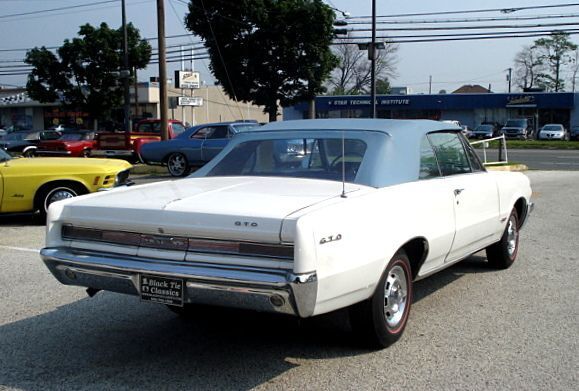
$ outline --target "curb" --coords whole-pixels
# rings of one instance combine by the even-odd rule
[[[164,166],[154,166],[142,164],[135,164],[131,169],[130,173],[132,174],[130,175],[140,175],[161,174],[168,174],[167,168]]]
[[[486,169],[490,171],[527,171],[529,167],[523,164],[511,164],[513,165],[495,166],[485,166]]]

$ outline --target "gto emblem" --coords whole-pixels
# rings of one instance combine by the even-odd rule
[[[259,225],[255,222],[247,222],[237,221],[233,224],[235,224],[235,226],[255,227],[256,227]]]
[[[320,244],[325,244],[330,242],[337,241],[342,239],[342,235],[340,234],[335,235],[337,236],[331,236],[325,237],[320,240]]]

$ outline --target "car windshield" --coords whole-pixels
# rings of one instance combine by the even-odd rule
[[[558,125],[545,125],[543,128],[543,130],[548,131],[560,131],[563,129]]]
[[[293,138],[291,139],[268,139],[243,142],[237,145],[208,172],[206,176],[265,176],[288,177],[311,178],[341,181],[343,173],[346,181],[355,182],[358,169],[362,163],[367,147],[364,141],[357,139],[325,138]]]
[[[480,125],[479,127],[478,125],[477,131],[492,131],[492,125]]]
[[[527,121],[524,119],[516,119],[514,120],[508,120],[505,126],[508,127],[523,127],[523,128],[527,126]]]
[[[0,147],[0,162],[4,162],[10,160],[11,158],[11,156],[6,152],[2,149]]]

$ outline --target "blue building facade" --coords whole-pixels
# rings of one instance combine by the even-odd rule
[[[579,94],[571,93],[487,93],[483,94],[447,94],[425,95],[379,95],[376,99],[377,114],[378,118],[409,119],[457,120],[473,129],[483,122],[496,122],[503,125],[510,118],[529,118],[536,128],[548,123],[560,123],[567,127],[579,124],[579,99],[576,99]],[[371,115],[370,96],[321,96],[316,98],[316,118],[366,118]],[[308,104],[304,102],[284,109],[284,120],[308,118]]]

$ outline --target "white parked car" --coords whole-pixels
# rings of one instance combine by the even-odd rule
[[[457,126],[426,120],[358,120],[310,120],[273,123],[238,134],[219,155],[188,178],[114,190],[106,193],[83,196],[50,205],[46,244],[40,255],[60,283],[88,287],[89,296],[102,289],[139,296],[144,301],[166,304],[179,313],[194,311],[193,303],[211,304],[310,317],[349,306],[353,328],[375,346],[384,347],[399,339],[405,327],[412,302],[413,282],[445,268],[485,248],[490,267],[507,268],[515,261],[519,248],[519,232],[532,208],[529,179],[521,173],[487,172]]]
[[[466,125],[461,124],[461,122],[457,120],[444,120],[441,122],[451,124],[458,126],[462,129],[462,132],[465,137],[469,138],[473,137],[473,133],[471,129]]]
[[[538,139],[543,140],[569,140],[569,135],[567,131],[563,125],[559,124],[545,124],[540,130]]]

